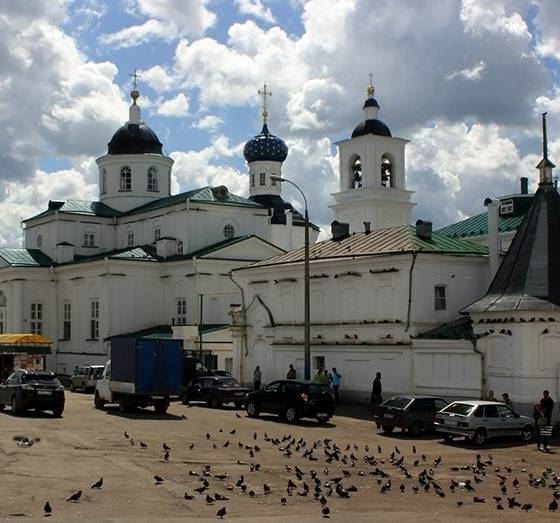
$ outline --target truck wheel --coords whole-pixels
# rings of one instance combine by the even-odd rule
[[[170,403],[166,400],[156,400],[158,401],[154,401],[154,409],[157,414],[165,414],[167,411],[169,404]]]
[[[99,394],[96,390],[94,397],[94,405],[96,409],[103,409],[103,408],[105,405],[105,401],[103,401],[99,395]]]

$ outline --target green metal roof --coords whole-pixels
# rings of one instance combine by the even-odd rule
[[[51,200],[49,202],[47,210],[23,221],[24,223],[31,220],[59,212],[64,213],[103,217],[110,217],[121,216],[123,213],[112,208],[103,203],[95,201],[71,200],[61,201]]]
[[[417,236],[415,226],[410,225],[376,230],[369,233],[362,232],[353,234],[337,241],[331,239],[311,245],[309,251],[310,260],[336,258],[342,258],[394,254],[401,254],[409,252],[419,252],[463,256],[468,255],[483,256],[488,254],[488,247],[466,240],[456,239],[437,233],[433,233],[431,238],[427,239]],[[250,267],[272,265],[302,261],[304,256],[304,247],[251,265]]]
[[[0,248],[0,258],[11,266],[18,267],[49,267],[54,263],[52,259],[46,255],[41,251],[37,249],[11,248]]]
[[[464,238],[488,235],[488,214],[484,212],[461,221],[444,227],[435,231],[439,234],[445,235],[452,238]],[[524,215],[518,215],[520,216],[506,217],[499,216],[498,221],[498,228],[500,233],[515,232],[523,221]]]
[[[212,187],[208,186],[159,199],[146,204],[131,210],[123,214],[130,215],[166,207],[187,201],[211,203],[223,205],[227,205],[244,206],[263,209],[263,206],[250,200],[232,193],[220,187]]]

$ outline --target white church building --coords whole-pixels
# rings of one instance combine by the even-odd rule
[[[282,164],[288,153],[286,143],[268,131],[266,106],[263,111],[263,130],[246,144],[244,154],[249,166],[249,199],[230,193],[225,186],[196,188],[179,194],[172,194],[170,189],[173,160],[162,153],[162,145],[154,131],[143,122],[138,102],[139,92],[133,89],[129,120],[111,137],[106,154],[97,159],[99,174],[99,197],[97,201],[50,201],[45,211],[24,221],[24,246],[20,248],[0,248],[0,333],[30,333],[47,336],[53,344],[45,366],[60,373],[70,373],[76,365],[105,363],[110,337],[132,333],[166,335],[185,338],[187,348],[198,349],[203,335],[213,349],[214,365],[224,368],[232,367],[229,304],[239,303],[239,288],[229,277],[232,269],[271,257],[304,244],[304,218],[281,197],[281,184],[270,177],[282,175]],[[38,363],[31,350],[14,351],[0,348],[0,374],[4,375],[15,366]],[[311,237],[314,242],[318,235],[318,227],[311,225]]]

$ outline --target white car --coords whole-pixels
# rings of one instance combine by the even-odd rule
[[[455,401],[435,414],[434,427],[437,432],[443,435],[444,439],[451,440],[456,436],[460,436],[470,439],[477,445],[483,445],[488,438],[508,436],[520,438],[527,443],[532,439],[534,431],[533,420],[528,417],[517,414],[508,406],[502,403],[487,401],[475,401],[466,400],[462,401]]]

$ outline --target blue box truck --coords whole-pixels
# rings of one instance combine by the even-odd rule
[[[95,407],[101,409],[108,403],[118,403],[121,412],[127,412],[139,407],[153,406],[157,413],[165,413],[171,401],[179,399],[183,388],[183,345],[182,340],[171,339],[139,338],[120,337],[111,339],[111,359],[106,363],[101,380],[97,381],[94,399]]]

